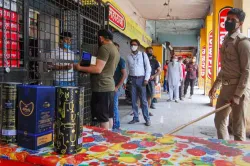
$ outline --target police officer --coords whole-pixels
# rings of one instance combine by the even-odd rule
[[[222,68],[212,88],[209,93],[210,98],[214,99],[215,97],[216,90],[222,85],[221,91],[216,106],[217,108],[221,107],[230,102],[233,104],[228,108],[216,113],[215,118],[215,125],[217,130],[218,138],[228,140],[229,136],[227,128],[228,126],[228,118],[231,111],[232,111],[232,116],[233,130],[234,140],[239,141],[244,141],[246,138],[246,113],[248,105],[250,101],[250,42],[244,35],[240,33],[240,29],[244,21],[245,17],[245,13],[240,9],[234,8],[229,11],[227,15],[227,19],[225,23],[225,27],[228,33],[225,37],[222,47],[220,51],[221,59],[221,64]]]

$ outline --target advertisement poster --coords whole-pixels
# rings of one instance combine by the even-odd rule
[[[9,1],[4,1],[4,4],[0,2],[0,60],[0,67],[19,67],[20,65],[20,57],[19,38],[18,16],[18,15],[16,11],[16,4],[13,0],[11,5]],[[8,63],[7,64],[4,60],[6,57],[8,61]],[[5,57],[4,59],[4,54],[3,50],[7,50],[5,52]],[[2,25],[6,24],[5,25],[5,26]]]

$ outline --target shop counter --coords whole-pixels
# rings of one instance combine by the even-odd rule
[[[0,162],[4,160],[4,162],[16,160],[16,161],[28,163],[32,165],[55,166],[63,165],[64,166],[85,166],[90,165],[94,166],[101,165],[124,166],[131,165],[143,165],[147,166],[170,165],[193,166],[193,165],[212,166],[231,166],[235,165],[240,166],[250,166],[250,142],[239,142],[214,139],[206,139],[194,137],[162,135],[164,134],[122,130],[120,131],[110,131],[94,127],[84,127],[82,135],[83,137],[83,147],[82,151],[74,155],[59,155],[54,152],[52,146],[50,147],[43,148],[37,151],[34,151],[22,148],[12,144],[4,145],[0,145]]]

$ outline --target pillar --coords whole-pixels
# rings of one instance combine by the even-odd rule
[[[250,5],[250,0],[234,0],[234,6],[235,8],[239,8],[243,9],[243,10],[246,14],[245,22],[244,23],[241,30],[243,34],[249,37],[250,39],[250,9],[249,11]]]
[[[205,80],[205,95],[208,95],[208,93],[211,88],[211,73],[212,57],[211,59],[212,54],[211,50],[212,44],[211,46],[212,42],[212,26],[213,24],[212,19],[212,15],[210,15],[206,17],[205,24],[206,45],[206,63]]]
[[[212,74],[211,83],[213,84],[215,81],[219,71],[221,67],[219,50],[221,46],[225,36],[227,33],[225,29],[225,23],[227,15],[227,13],[233,6],[233,0],[213,0],[213,42],[213,49],[212,70]],[[216,102],[216,100],[211,100],[211,105],[214,106],[215,106]],[[218,96],[219,92],[219,90],[217,93]]]
[[[206,29],[204,28],[203,27],[200,31],[200,56],[199,61],[200,59],[199,65],[200,63],[199,68],[199,87],[200,89],[204,89],[204,93],[205,91],[205,83],[206,67]]]

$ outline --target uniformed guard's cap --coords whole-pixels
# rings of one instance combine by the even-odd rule
[[[112,32],[108,30],[103,29],[98,31],[98,36],[102,36],[107,39],[113,40],[113,36]]]

